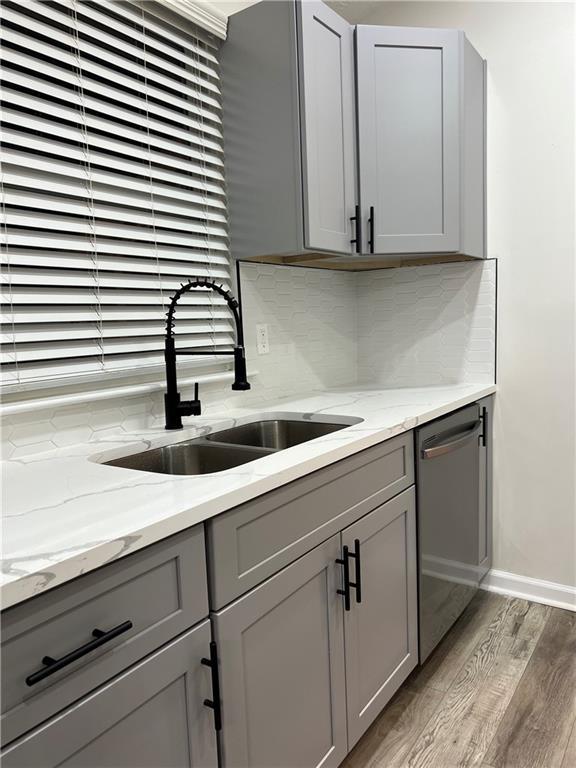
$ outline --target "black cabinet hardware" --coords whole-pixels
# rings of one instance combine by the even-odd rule
[[[480,445],[485,448],[487,444],[488,424],[488,411],[486,407],[482,407],[480,418],[482,425],[482,431],[480,437]]]
[[[215,641],[211,641],[209,645],[210,651],[210,658],[202,658],[201,663],[206,666],[210,667],[211,671],[212,689],[212,699],[205,699],[203,703],[207,707],[212,709],[214,714],[214,727],[216,731],[222,730],[221,705],[219,678],[218,661],[217,646]]]
[[[41,669],[27,677],[25,681],[28,686],[32,686],[107,643],[134,627],[132,621],[128,620],[106,632],[95,628],[92,632],[94,639],[67,654],[58,660],[48,656],[43,657],[42,662],[45,666]]]
[[[343,589],[338,589],[336,593],[344,596],[344,606],[346,611],[350,611],[350,589],[349,566],[349,552],[348,547],[344,544],[342,552],[342,558],[336,559],[336,563],[343,566]]]
[[[361,567],[360,544],[359,539],[355,539],[354,544],[355,548],[354,552],[348,552],[348,556],[355,560],[355,581],[349,583],[350,587],[355,587],[356,603],[361,603],[362,598],[361,595]]]
[[[369,237],[368,241],[369,251],[372,255],[374,252],[374,219],[375,215],[374,210],[374,206],[370,206],[370,212],[368,221],[369,227]]]
[[[350,221],[355,223],[355,237],[349,241],[351,244],[355,244],[355,249],[356,253],[361,253],[361,235],[362,223],[360,211],[360,206],[356,204],[355,209],[355,216],[350,217]]]

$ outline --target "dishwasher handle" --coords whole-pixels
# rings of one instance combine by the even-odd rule
[[[478,437],[482,426],[482,420],[478,419],[472,426],[466,430],[450,436],[450,440],[440,441],[437,436],[424,443],[421,452],[421,456],[423,460],[431,459],[448,454],[459,449],[473,439]]]

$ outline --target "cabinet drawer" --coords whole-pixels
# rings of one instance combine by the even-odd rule
[[[210,520],[207,524],[211,607],[218,610],[338,531],[414,483],[413,437],[410,431],[327,467]]]
[[[107,768],[217,768],[217,753],[212,711],[203,705],[204,699],[212,697],[210,670],[200,662],[208,654],[210,638],[210,623],[206,621],[88,696],[10,746],[1,755],[3,768],[53,768],[67,766],[93,766]]]
[[[71,703],[208,615],[204,535],[203,526],[178,535],[6,611],[2,616],[2,722],[3,742],[7,743]],[[76,651],[82,655],[39,681],[29,677],[46,667],[44,657],[59,660]],[[118,634],[94,649],[94,630],[107,633],[118,628]]]

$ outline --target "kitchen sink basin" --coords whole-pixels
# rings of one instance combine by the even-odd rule
[[[361,419],[351,420],[347,423],[317,422],[292,419],[272,419],[256,421],[213,433],[204,437],[184,441],[103,462],[104,465],[156,473],[175,475],[200,475],[222,472],[272,454],[279,451],[345,428],[352,423],[359,423]]]
[[[345,428],[348,424],[291,420],[261,420],[214,433],[205,437],[209,441],[238,445],[265,448],[276,450],[282,450]]]
[[[200,475],[218,472],[230,469],[269,455],[272,451],[262,448],[243,446],[211,444],[201,440],[190,440],[107,461],[106,465],[136,470],[173,475]]]

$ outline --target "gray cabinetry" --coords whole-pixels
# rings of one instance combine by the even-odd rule
[[[325,250],[337,253],[350,253],[352,237],[351,218],[354,214],[356,201],[354,70],[353,30],[347,22],[321,2],[305,2],[297,6],[299,25],[299,66],[301,105],[301,119],[305,246],[312,250]]]
[[[218,609],[281,569],[301,555],[412,484],[414,479],[413,443],[412,434],[408,432],[322,469],[208,521],[207,532],[209,559],[211,608]]]
[[[365,252],[379,254],[432,253],[459,252],[478,257],[484,257],[484,157],[485,151],[484,62],[460,31],[417,28],[358,26],[357,33],[358,119],[360,196],[362,216],[369,233],[365,241]]]
[[[223,722],[221,755],[223,768],[238,766],[257,768],[305,766],[309,768],[337,766],[347,753],[342,602],[337,592],[339,585],[339,568],[334,564],[340,553],[339,535],[333,537],[225,609],[213,615],[213,623],[220,656],[220,684]]]
[[[364,517],[342,532],[342,544],[358,558],[361,590],[361,602],[357,602],[358,593],[353,589],[350,610],[345,612],[344,624],[345,632],[348,729],[348,746],[350,750],[418,662],[415,497],[414,488],[410,488]],[[351,564],[351,579],[356,582],[354,564]]]
[[[433,251],[456,251],[458,247],[459,202],[458,175],[458,123],[459,119],[458,32],[394,27],[358,26],[357,33],[360,182],[362,214],[367,222],[372,211],[373,246],[366,249],[377,254]]]
[[[264,0],[232,17],[229,22],[228,36],[221,55],[226,163],[232,256],[246,258],[322,251],[350,254],[356,195],[353,29],[324,3]]]
[[[2,738],[5,744],[65,707],[206,617],[208,612],[205,548],[203,526],[196,527],[5,611],[2,615]],[[58,669],[48,670],[43,658],[65,659],[80,649],[87,650]],[[115,630],[119,633],[95,648],[90,646],[97,640],[93,632],[109,633]],[[51,672],[44,677],[33,676],[42,671]]]
[[[3,768],[55,768],[59,765],[80,768],[217,768],[216,738],[212,720],[212,711],[203,705],[203,700],[212,696],[210,670],[200,662],[208,652],[210,637],[208,620],[64,711],[30,734],[15,742],[2,753]]]
[[[460,30],[368,26],[353,27],[323,3],[288,0],[264,0],[230,17],[228,38],[222,49],[224,128],[232,255],[238,258],[309,263],[322,256],[324,265],[351,269],[384,266],[389,256],[417,257],[447,254],[485,258],[485,63]],[[383,257],[366,260],[366,255]]]

